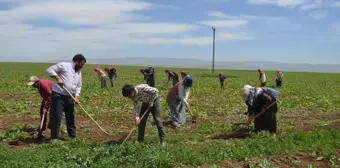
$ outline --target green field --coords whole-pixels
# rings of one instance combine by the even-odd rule
[[[136,143],[137,130],[133,133],[131,138],[124,146],[120,146],[121,141],[134,126],[134,112],[131,100],[123,97],[121,93],[122,87],[126,84],[143,84],[143,77],[139,70],[143,67],[116,66],[118,76],[115,88],[102,89],[97,74],[93,71],[94,65],[86,65],[82,71],[83,75],[83,86],[79,100],[84,107],[111,136],[105,135],[80,108],[76,108],[76,116],[78,140],[67,141],[66,127],[63,117],[62,128],[62,135],[66,140],[59,144],[51,144],[46,141],[49,136],[49,130],[44,132],[45,139],[37,139],[37,134],[35,130],[39,125],[39,111],[41,99],[37,90],[26,85],[30,76],[35,75],[41,78],[50,79],[47,75],[46,70],[51,64],[9,63],[0,63],[0,167],[199,167],[296,167],[336,167],[340,165],[340,74],[289,72],[283,72],[285,76],[283,87],[278,89],[280,96],[278,119],[278,135],[271,135],[263,133],[257,135],[247,132],[237,133],[233,132],[233,124],[247,121],[247,116],[243,114],[246,110],[246,106],[242,101],[240,91],[245,84],[258,85],[258,71],[215,70],[215,75],[211,75],[211,70],[195,69],[173,69],[177,72],[184,70],[192,76],[194,81],[189,100],[193,113],[198,116],[197,123],[191,123],[191,116],[187,113],[187,125],[178,129],[165,128],[167,148],[160,148],[156,127],[148,123],[144,145]],[[166,93],[171,86],[171,82],[164,87],[167,77],[163,68],[155,67],[156,85],[160,92],[164,120],[169,120],[169,108],[165,101]],[[265,71],[269,86],[275,86],[275,71]],[[218,72],[227,76],[224,90],[219,88]],[[99,65],[102,69],[107,66]]]

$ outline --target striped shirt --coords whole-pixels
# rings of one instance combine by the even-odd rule
[[[136,116],[139,117],[140,113],[140,111],[138,105],[138,101],[142,101],[144,103],[148,103],[153,105],[154,101],[159,97],[158,93],[158,89],[150,86],[146,84],[141,84],[136,86],[135,87],[135,93],[136,97],[132,100],[133,102],[134,107]]]

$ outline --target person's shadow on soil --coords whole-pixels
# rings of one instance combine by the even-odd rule
[[[244,125],[244,123],[234,123],[232,127],[232,132],[224,133],[219,134],[213,137],[212,139],[245,139],[253,136],[252,131],[253,131],[251,127]]]

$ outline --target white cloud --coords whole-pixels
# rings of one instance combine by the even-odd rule
[[[3,49],[0,52],[0,57],[11,56],[11,57],[34,56],[42,56],[48,53],[49,56],[59,56],[63,55],[68,56],[75,53],[85,53],[93,51],[110,51],[131,45],[154,45],[159,44],[196,45],[200,46],[209,45],[213,42],[211,37],[203,37],[198,35],[184,38],[184,35],[200,29],[201,26],[189,23],[169,22],[159,22],[151,21],[151,18],[143,12],[157,8],[181,9],[173,6],[154,4],[132,0],[127,1],[123,0],[75,0],[71,1],[67,0],[40,0],[26,1],[20,0],[12,1],[0,0],[0,2],[9,2],[17,5],[14,8],[0,11],[0,45]],[[52,23],[50,27],[36,25],[43,20],[58,22],[58,24]],[[66,28],[72,26],[76,28]]]
[[[259,5],[263,4],[266,5],[264,4],[271,5],[275,5],[283,7],[294,6],[298,6],[306,3],[310,0],[248,0],[248,3],[253,4]]]
[[[238,17],[226,14],[222,12],[218,11],[208,11],[210,12],[205,12],[210,16],[222,19],[239,19]]]
[[[311,3],[302,5],[300,8],[300,10],[305,11],[316,9],[323,7],[324,3],[324,1],[322,0],[313,0]]]
[[[241,32],[237,33],[221,33],[219,36],[224,40],[254,40],[255,38],[255,37],[247,35],[248,34],[244,32]]]
[[[247,22],[246,20],[208,20],[206,21],[201,21],[200,23],[207,26],[212,26],[218,28],[235,28],[244,26],[248,23]]]
[[[337,1],[332,4],[331,3],[331,7],[336,7],[340,8],[340,1]]]

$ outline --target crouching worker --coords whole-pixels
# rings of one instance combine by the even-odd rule
[[[157,127],[161,146],[165,147],[165,136],[162,118],[161,112],[162,114],[160,100],[158,93],[158,89],[150,86],[146,84],[142,84],[135,86],[129,85],[125,85],[122,89],[122,93],[124,97],[126,97],[130,98],[133,102],[136,118],[136,125],[138,125],[138,140],[139,144],[144,142],[144,137],[145,127],[147,122],[148,116],[151,112]],[[140,110],[138,108],[138,101],[142,101],[143,102]],[[142,119],[141,118],[145,112],[146,113],[147,113]],[[148,112],[146,110],[149,108]]]
[[[249,85],[245,85],[243,89],[242,90],[242,96],[243,100],[246,104],[248,107],[248,115],[249,117],[248,124],[251,124],[251,120],[254,116],[255,117],[254,122],[255,132],[264,131],[268,131],[271,133],[276,133],[277,129],[277,127],[276,114],[278,109],[277,106],[277,100],[275,96],[273,96],[277,93],[272,93],[272,91],[268,89],[264,88],[259,88],[253,87]]]
[[[36,76],[31,76],[27,85],[31,86],[35,88],[39,91],[41,97],[43,98],[41,104],[40,111],[41,121],[43,118],[43,114],[44,116],[45,114],[44,119],[42,122],[43,124],[41,129],[39,124],[38,132],[38,136],[41,137],[43,132],[44,131],[46,130],[47,114],[47,113],[51,106],[51,101],[52,87],[54,83],[52,81],[44,79],[40,79]],[[50,126],[50,122],[49,121],[48,127]]]
[[[190,106],[188,102],[188,98],[190,93],[190,89],[192,86],[192,79],[190,75],[186,75],[188,76],[185,76],[183,81],[179,82],[169,90],[166,100],[170,107],[171,113],[171,121],[167,122],[166,124],[172,125],[174,127],[181,126],[179,125],[184,125],[186,121],[186,115],[185,106],[189,108]]]
[[[101,87],[104,88],[108,87],[107,84],[106,79],[106,75],[105,74],[100,68],[96,67],[95,69],[94,67],[94,71],[98,73],[99,78],[101,82]]]

